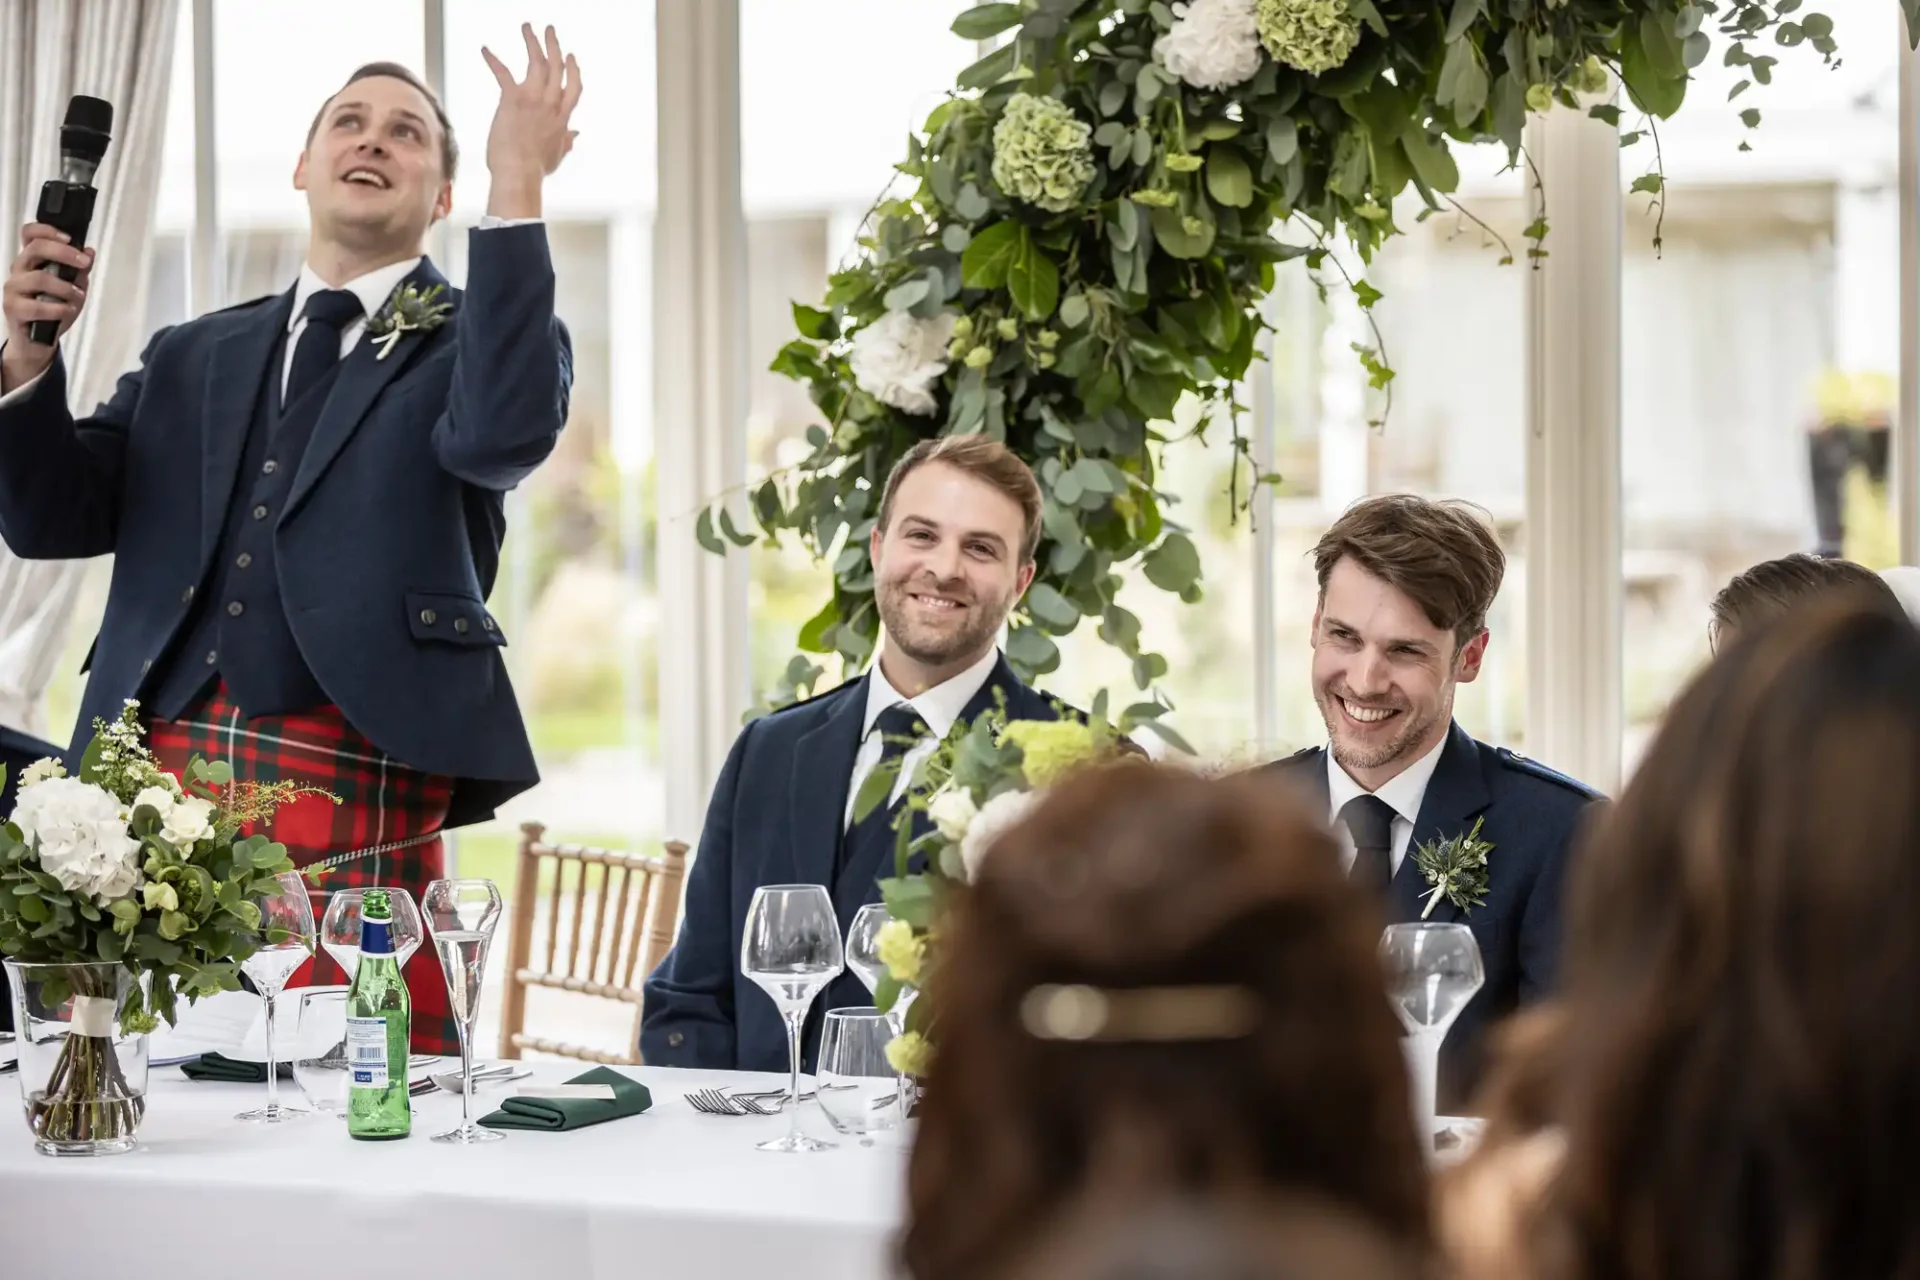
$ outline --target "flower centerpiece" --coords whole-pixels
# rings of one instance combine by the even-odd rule
[[[75,776],[49,758],[24,771],[12,816],[0,829],[0,953],[8,957],[28,1119],[40,1150],[54,1155],[127,1149],[144,1111],[145,1037],[163,1019],[176,1022],[179,1001],[240,988],[240,963],[264,943],[259,899],[277,891],[276,876],[294,869],[283,845],[241,831],[302,794],[320,794],[294,783],[234,783],[230,765],[193,758],[181,780],[161,769],[143,742],[137,704],[129,699],[116,722],[100,722]]]
[[[936,963],[941,919],[954,894],[971,882],[994,844],[1035,809],[1046,791],[1077,770],[1140,752],[1127,735],[1136,727],[1151,727],[1185,750],[1175,734],[1156,722],[1166,709],[1159,703],[1140,703],[1109,719],[1104,692],[1085,721],[1066,714],[1054,721],[1009,720],[1003,701],[970,722],[959,721],[916,770],[896,820],[895,874],[879,885],[892,919],[879,931],[879,956],[887,971],[874,991],[876,1005],[885,1012],[901,1008],[900,1032],[888,1046],[889,1063],[903,1075],[924,1075],[933,1051],[933,1009],[918,997]],[[856,821],[884,802],[894,789],[900,763],[888,760],[864,781],[855,801]]]

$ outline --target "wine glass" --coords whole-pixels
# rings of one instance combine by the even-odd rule
[[[869,903],[859,908],[848,930],[844,947],[845,966],[858,975],[871,993],[876,992],[880,980],[887,975],[887,966],[880,960],[878,939],[880,930],[892,917],[885,903]]]
[[[346,982],[350,987],[358,964],[361,933],[361,908],[366,888],[339,889],[330,893],[321,928],[321,943],[344,972]],[[396,962],[402,969],[424,940],[424,929],[419,909],[408,891],[398,887],[382,887],[388,894],[392,912],[391,934]]]
[[[242,968],[261,995],[265,1008],[266,1076],[268,1095],[266,1107],[242,1113],[235,1118],[247,1122],[273,1124],[309,1114],[304,1108],[280,1106],[277,1095],[277,1064],[275,1038],[275,1001],[291,975],[311,957],[315,942],[315,927],[305,879],[299,872],[286,872],[276,877],[276,890],[256,901],[261,915],[259,930],[263,945],[242,962]]]
[[[345,1118],[349,1065],[344,1042],[348,988],[339,986],[310,987],[301,992],[292,1071],[296,1083],[314,1110]]]
[[[835,1145],[800,1133],[798,1117],[802,1026],[813,1000],[844,968],[842,941],[833,904],[826,888],[818,885],[773,885],[757,889],[746,917],[741,958],[742,973],[769,994],[785,1023],[789,1043],[790,1077],[786,1106],[791,1122],[786,1136],[758,1144],[759,1149],[780,1152],[803,1152],[829,1149]]]
[[[1450,1027],[1484,981],[1481,953],[1470,930],[1464,924],[1404,923],[1387,926],[1380,945],[1392,1005],[1409,1033],[1408,1054],[1413,1080],[1415,1119],[1423,1145],[1431,1147],[1437,1126],[1437,1079],[1440,1048]]]
[[[432,1136],[432,1141],[467,1144],[499,1140],[505,1135],[475,1124],[471,1117],[473,1081],[472,1038],[480,1002],[487,951],[502,910],[502,898],[494,881],[481,879],[444,879],[431,882],[421,903],[426,926],[438,953],[449,993],[450,1007],[456,1020],[462,1066],[462,1122],[458,1128]]]
[[[826,1013],[815,1090],[822,1110],[836,1131],[858,1137],[861,1146],[873,1146],[873,1135],[901,1124],[905,1102],[898,1078],[886,1057],[886,1047],[895,1034],[891,1018],[874,1007],[833,1009]]]

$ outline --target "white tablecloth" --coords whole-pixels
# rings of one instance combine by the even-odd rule
[[[692,1111],[683,1095],[705,1085],[783,1087],[784,1077],[629,1068],[653,1093],[653,1107],[643,1115],[567,1133],[508,1131],[506,1140],[468,1148],[427,1141],[459,1119],[459,1098],[438,1093],[416,1099],[413,1135],[399,1142],[352,1142],[341,1120],[317,1114],[278,1128],[241,1124],[232,1115],[262,1101],[266,1087],[188,1082],[173,1068],[155,1069],[138,1150],[111,1158],[55,1159],[35,1153],[19,1105],[17,1077],[0,1076],[0,1276],[39,1280],[228,1280],[383,1279],[666,1280],[679,1277],[863,1280],[885,1276],[902,1207],[905,1135],[884,1134],[868,1149],[832,1134],[815,1103],[802,1106],[803,1129],[842,1144],[834,1151],[799,1156],[759,1152],[753,1144],[785,1130],[786,1117],[712,1118]],[[531,1063],[537,1074],[526,1083],[557,1083],[585,1069],[578,1064]],[[505,1090],[498,1084],[476,1095],[475,1117],[496,1106]],[[282,1082],[282,1100],[301,1100],[291,1082]]]

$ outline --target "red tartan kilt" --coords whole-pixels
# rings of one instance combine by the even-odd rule
[[[183,720],[150,722],[149,745],[161,767],[180,777],[193,757],[229,763],[237,781],[293,781],[339,796],[338,806],[320,796],[304,796],[282,808],[263,833],[285,846],[299,869],[335,860],[309,889],[317,930],[334,890],[381,886],[405,888],[419,904],[429,883],[444,876],[444,844],[437,834],[444,825],[452,792],[452,780],[411,769],[385,756],[348,725],[338,709],[329,705],[297,714],[246,718],[221,686]],[[423,945],[404,970],[412,1002],[412,1051],[424,1054],[455,1055],[460,1050],[444,978],[429,946]],[[289,980],[289,987],[344,984],[348,979],[330,956],[321,950]],[[360,857],[341,856],[417,837],[421,842]]]

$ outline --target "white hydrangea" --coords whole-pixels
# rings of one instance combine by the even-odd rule
[[[101,788],[70,777],[56,777],[39,780],[19,793],[12,819],[24,838],[36,845],[40,865],[69,891],[89,895],[101,906],[131,893],[139,881],[139,842],[128,833],[128,814],[116,797]]]
[[[1156,60],[1171,73],[1196,88],[1218,90],[1243,83],[1253,77],[1261,65],[1262,52],[1256,18],[1256,0],[1191,0],[1172,6],[1176,19],[1170,31],[1155,42],[1153,50]]]
[[[958,786],[950,786],[934,797],[928,808],[928,815],[940,832],[949,840],[962,840],[979,810],[969,790]]]
[[[882,402],[917,415],[932,415],[938,408],[932,389],[949,364],[948,347],[957,317],[953,312],[943,312],[930,319],[920,319],[905,311],[891,311],[859,329],[853,336],[849,362],[858,387]]]
[[[1037,791],[1006,792],[994,797],[981,807],[969,826],[961,844],[961,854],[968,881],[976,879],[981,862],[995,842],[1008,831],[1024,820],[1039,804],[1043,793]]]

